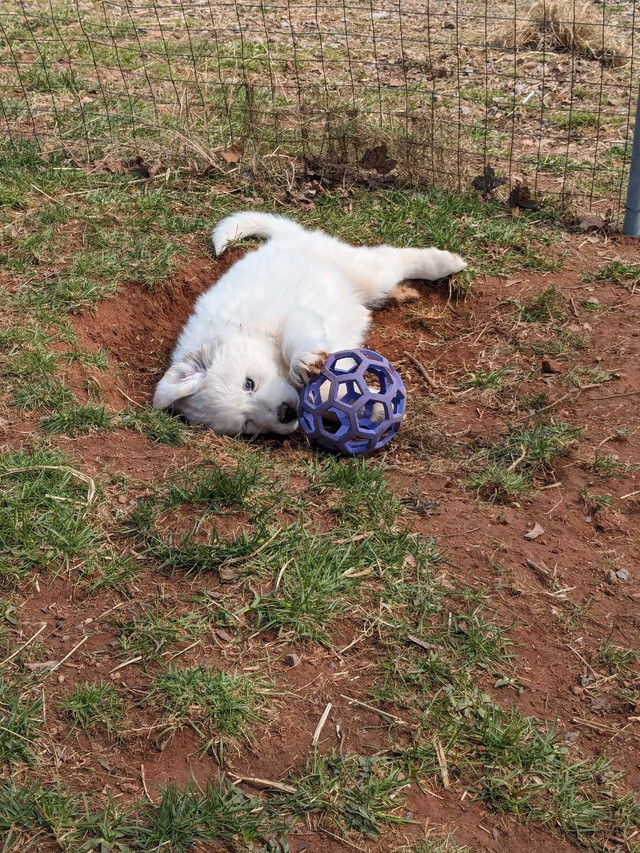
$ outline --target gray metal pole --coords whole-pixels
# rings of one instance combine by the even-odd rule
[[[639,90],[635,121],[635,125],[626,202],[626,210],[623,228],[623,234],[631,236],[640,236],[640,92]]]

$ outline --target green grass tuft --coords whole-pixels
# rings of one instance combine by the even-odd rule
[[[95,683],[79,684],[63,696],[60,702],[60,708],[68,717],[74,726],[79,726],[88,734],[97,729],[103,728],[109,736],[116,736],[120,734],[125,714],[125,706],[114,685],[107,683]]]
[[[474,489],[482,499],[490,502],[507,503],[518,501],[527,495],[531,488],[530,480],[526,475],[500,463],[491,463],[485,468],[472,474],[468,480],[469,487]]]
[[[30,454],[24,451],[17,451],[0,456],[0,548],[4,556],[0,568],[0,583],[8,584],[36,569],[61,569],[96,545],[98,537],[88,517],[89,508],[86,503],[87,484],[75,477],[65,457],[54,452],[40,451]]]
[[[195,611],[191,611],[182,615],[176,615],[175,610],[167,612],[158,607],[145,606],[144,611],[127,620],[121,619],[119,640],[122,652],[126,657],[141,656],[144,661],[158,660],[166,650],[180,642],[191,643],[206,633],[209,628],[211,619]]]
[[[97,431],[111,430],[114,426],[114,419],[112,414],[106,410],[103,405],[74,405],[58,407],[57,411],[44,419],[42,423],[43,430],[50,434],[65,433],[72,436]]]
[[[166,412],[148,408],[139,408],[135,409],[127,409],[120,414],[120,424],[125,427],[138,430],[150,440],[158,444],[164,444],[172,446],[179,446],[183,444],[186,427],[179,419]]]
[[[42,709],[41,696],[32,697],[27,694],[22,695],[0,676],[0,719],[2,723],[0,730],[0,764],[11,766],[19,762],[31,763],[34,759],[33,745],[39,734],[39,725],[41,721]]]
[[[503,440],[492,447],[490,451],[491,458],[496,462],[508,465],[530,474],[550,473],[556,460],[567,455],[583,434],[583,430],[564,422],[549,421],[519,426],[510,430]]]
[[[203,664],[180,669],[172,666],[157,675],[151,686],[148,698],[162,711],[167,731],[174,731],[185,725],[191,726],[198,735],[206,741],[205,748],[223,735],[235,738],[249,735],[249,724],[261,720],[260,710],[265,702],[260,683],[255,677],[239,673],[227,673]]]
[[[249,843],[258,840],[265,832],[265,804],[259,799],[249,797],[237,788],[223,780],[219,786],[210,781],[204,790],[194,786],[183,789],[171,784],[161,789],[159,803],[146,805],[142,811],[143,828],[137,830],[140,847],[147,852],[165,850],[175,853],[190,853],[199,844],[229,845],[234,849],[258,849]]]
[[[627,262],[619,260],[615,260],[603,266],[596,273],[588,273],[583,276],[583,281],[599,281],[610,282],[622,285],[633,290],[640,285],[640,264],[631,262]]]
[[[401,793],[410,783],[400,766],[387,758],[380,756],[367,757],[354,755],[340,756],[336,753],[324,755],[314,751],[303,776],[293,781],[298,792],[281,799],[283,809],[299,817],[312,814],[321,815],[331,820],[338,830],[348,833],[357,832],[373,838],[379,837],[381,824],[385,822],[403,823],[408,821],[396,813],[396,809],[402,804]]]
[[[559,318],[562,314],[563,298],[560,290],[554,286],[551,286],[542,290],[535,296],[527,300],[522,304],[516,303],[519,310],[519,318],[522,322],[531,323],[545,323]]]

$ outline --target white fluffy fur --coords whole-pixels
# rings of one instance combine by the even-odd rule
[[[370,321],[369,308],[383,301],[396,285],[405,279],[438,280],[466,267],[460,256],[433,248],[352,247],[319,231],[309,232],[287,218],[262,213],[242,212],[222,220],[212,232],[216,255],[222,254],[231,241],[250,236],[265,237],[268,241],[239,260],[198,301],[178,340],[171,365],[157,386],[153,403],[157,409],[172,407],[193,423],[200,423],[220,434],[291,433],[297,426],[298,392],[330,352],[362,346]]]

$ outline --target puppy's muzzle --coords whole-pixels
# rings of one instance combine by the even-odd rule
[[[293,422],[297,417],[297,410],[287,403],[282,403],[277,410],[278,421],[283,424],[287,424]]]

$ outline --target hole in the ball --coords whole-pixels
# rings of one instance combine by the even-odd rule
[[[365,453],[369,448],[369,441],[366,439],[354,439],[346,444],[345,447],[348,452],[352,454]]]
[[[339,383],[337,395],[337,399],[346,404],[352,404],[361,396],[361,392],[355,380],[350,379]]]
[[[363,378],[370,392],[377,394],[384,394],[386,391],[386,377],[384,372],[375,368],[370,368],[365,371]]]
[[[322,427],[325,432],[334,436],[341,429],[343,425],[337,417],[331,413],[324,414],[321,419]]]
[[[324,386],[327,384],[326,381],[319,385],[310,387],[307,393],[307,399],[312,405],[317,406],[322,402],[323,398],[323,394]],[[324,396],[326,397],[326,392]]]
[[[367,400],[364,405],[359,408],[357,412],[358,423],[360,427],[369,430],[374,430],[388,415],[385,406],[377,401],[371,400]]]
[[[396,414],[401,410],[401,406],[404,400],[404,397],[401,391],[398,391],[392,399],[391,404],[391,409],[394,414]]]
[[[360,362],[351,357],[343,356],[336,360],[332,367],[333,372],[337,374],[345,374],[353,372],[357,367]]]

